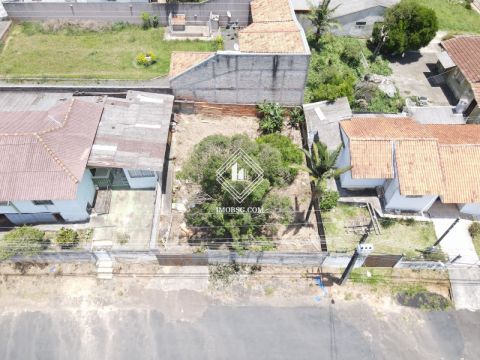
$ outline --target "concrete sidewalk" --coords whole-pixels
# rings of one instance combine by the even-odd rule
[[[471,221],[461,219],[442,240],[440,244],[441,249],[448,255],[449,260],[453,260],[457,255],[462,256],[455,263],[448,265],[448,270],[451,286],[453,299],[456,309],[465,309],[475,311],[480,309],[480,262],[468,230]],[[437,238],[441,237],[444,233],[454,222],[455,218],[434,218],[433,221]]]
[[[448,255],[449,260],[453,260],[458,254],[462,257],[454,263],[458,265],[470,266],[478,264],[479,260],[478,255],[477,255],[470,235],[468,229],[471,223],[471,221],[461,219],[442,240],[440,244],[442,251]],[[437,239],[441,237],[444,233],[453,223],[456,220],[452,218],[434,218],[433,221]]]

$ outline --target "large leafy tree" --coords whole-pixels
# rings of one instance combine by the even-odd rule
[[[313,38],[316,44],[322,35],[324,33],[334,26],[338,26],[338,22],[333,19],[333,14],[340,5],[338,5],[332,8],[330,6],[331,0],[325,0],[317,6],[311,8],[308,18],[312,23],[315,28],[314,36]]]
[[[385,14],[385,19],[383,24],[376,24],[372,36],[372,42],[376,49],[375,54],[379,51],[388,54],[401,54],[411,50],[417,50],[427,45],[434,38],[438,28],[438,21],[434,10],[419,4],[411,0],[402,0],[400,3],[388,9]]]

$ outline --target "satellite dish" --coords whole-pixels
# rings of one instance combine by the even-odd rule
[[[231,13],[228,9],[227,11],[227,16],[230,20],[231,16]]]
[[[240,47],[239,47],[238,43],[234,43],[234,50],[236,51],[240,51]]]

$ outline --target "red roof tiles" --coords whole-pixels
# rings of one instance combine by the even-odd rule
[[[0,112],[0,155],[2,159],[0,163],[0,201],[33,200],[67,200],[76,198],[77,185],[82,179],[91,148],[104,106],[77,100],[73,100],[54,106],[48,111],[22,112]]]

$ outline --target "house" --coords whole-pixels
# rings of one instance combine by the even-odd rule
[[[342,187],[350,190],[369,189],[376,189],[383,201],[386,211],[424,213],[438,200],[445,204],[455,204],[461,213],[478,217],[480,212],[480,126],[471,124],[462,125],[442,124],[420,124],[408,117],[395,116],[391,117],[379,116],[373,117],[356,117],[340,122],[341,135],[344,146],[339,162],[339,166],[352,166],[351,170],[341,175],[340,182]]]
[[[444,80],[455,97],[458,101],[456,108],[456,113],[462,113],[468,118],[468,122],[480,122],[480,36],[460,36],[440,43],[443,50],[438,56],[437,68],[442,75]]]
[[[257,104],[265,100],[278,102],[285,105],[302,105],[310,58],[310,50],[303,30],[296,18],[289,0],[253,0],[250,5],[252,24],[232,34],[233,41],[225,41],[226,49],[215,52],[173,52],[171,57],[170,86],[176,98],[186,100],[220,103]]]
[[[162,179],[173,100],[173,96],[129,91],[125,99],[102,96],[74,97],[70,94],[2,93],[0,97],[0,142],[1,166],[0,213],[14,224],[88,221],[98,189],[147,189],[156,188]]]
[[[339,0],[332,0],[330,6],[332,9],[337,8],[333,14],[333,19],[336,20],[339,26],[332,29],[333,34],[344,36],[350,36],[362,38],[370,38],[375,23],[383,21],[385,10],[399,2],[399,0],[351,0],[347,1]],[[312,6],[317,6],[323,1],[319,0],[292,0],[292,4],[299,20],[306,32],[314,30],[311,23],[306,16],[310,11]]]

